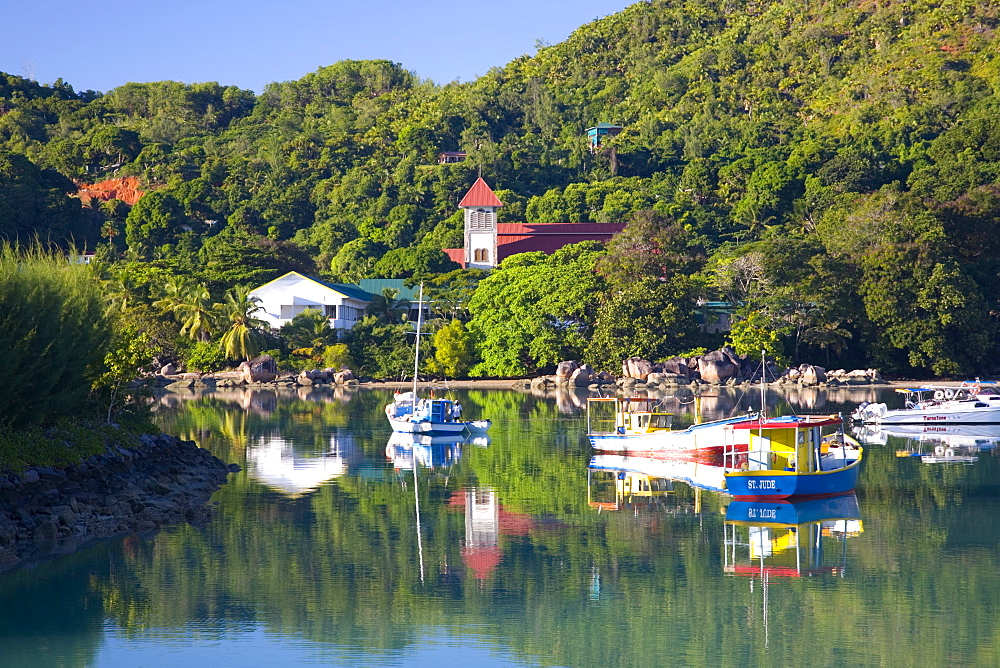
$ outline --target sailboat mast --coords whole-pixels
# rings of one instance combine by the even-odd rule
[[[423,285],[421,282],[418,299],[418,317],[416,335],[413,383],[412,398],[413,408],[414,414],[416,410],[419,364],[420,340],[422,324]]]

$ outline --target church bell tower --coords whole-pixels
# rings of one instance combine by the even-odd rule
[[[471,268],[491,269],[497,266],[497,231],[496,212],[503,204],[480,176],[458,205],[464,210],[464,238],[465,266]]]

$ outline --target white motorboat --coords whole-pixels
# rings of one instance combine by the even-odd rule
[[[939,386],[931,385],[915,388],[902,388],[895,391],[905,395],[904,409],[889,409],[885,403],[863,403],[853,412],[852,418],[865,424],[882,425],[919,424],[1000,424],[1000,394],[994,388],[995,383],[965,382],[958,386]]]

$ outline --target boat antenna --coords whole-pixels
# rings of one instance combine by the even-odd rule
[[[421,282],[418,299],[418,316],[416,334],[415,350],[414,369],[412,397],[412,410],[414,417],[416,412],[417,394],[419,363],[420,340],[422,324],[423,283]]]

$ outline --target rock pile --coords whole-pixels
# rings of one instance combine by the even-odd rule
[[[164,435],[154,436],[144,435],[138,447],[109,446],[108,451],[66,468],[38,467],[19,474],[0,475],[0,571],[20,562],[68,553],[91,541],[123,534],[153,531],[162,525],[184,521],[195,523],[205,520],[211,512],[205,505],[211,496],[226,480],[229,472],[239,468],[235,465],[229,466],[192,442]]]
[[[321,385],[355,385],[359,382],[352,370],[332,368],[305,370],[297,374],[279,374],[276,369],[259,363],[255,366],[254,361],[244,362],[238,372],[225,372],[217,374],[181,373],[171,364],[165,365],[160,374],[136,383],[144,383],[156,387],[174,390],[245,386],[267,388]]]
[[[747,355],[737,355],[729,346],[691,358],[677,357],[660,362],[653,363],[641,358],[635,357],[623,360],[623,379],[632,379],[650,384],[689,384],[693,382],[700,382],[717,385],[760,381],[762,375],[761,364]],[[785,372],[769,359],[763,370],[763,375],[767,382],[773,382]]]
[[[729,385],[761,382],[809,386],[868,385],[885,383],[877,369],[828,371],[820,366],[804,364],[788,369],[778,366],[774,360],[768,359],[764,365],[747,355],[739,355],[728,346],[693,357],[677,357],[655,363],[637,356],[622,361],[622,376],[617,379],[605,372],[596,373],[591,366],[575,361],[560,362],[554,375],[535,378],[529,383],[532,389],[544,391],[555,389],[582,387],[593,388],[612,383],[630,390],[642,385],[667,387],[694,384]]]

